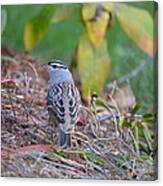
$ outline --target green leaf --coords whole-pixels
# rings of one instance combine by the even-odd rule
[[[60,156],[65,158],[66,156],[66,152],[62,151],[59,151],[55,153]]]
[[[138,156],[140,155],[139,144],[139,129],[135,122],[133,123],[135,123],[134,126],[134,133],[136,141],[135,144],[136,151]]]
[[[24,31],[24,40],[25,48],[27,51],[31,51],[36,45],[44,36],[48,30],[49,25],[51,20],[51,18],[53,15],[56,7],[54,6],[56,5],[45,5],[42,9],[39,14],[34,17],[26,23]]]
[[[85,32],[85,34],[81,35],[79,42],[77,53],[77,57],[79,74],[81,82],[82,94],[84,99],[87,99],[93,92],[97,92],[99,94],[102,90],[104,86],[105,81],[107,80],[109,71],[110,63],[110,59],[107,48],[107,43],[105,39],[98,48],[94,48],[90,41],[89,40],[88,36]]]
[[[150,118],[155,116],[151,113],[145,113],[144,115],[143,113],[143,118]]]
[[[5,9],[2,9],[1,12],[1,34],[4,32],[7,21],[7,13]]]
[[[148,160],[153,161],[153,158],[150,156],[146,155],[142,155],[136,158],[138,161],[143,161]]]
[[[103,109],[97,109],[96,112],[99,113],[106,111]]]
[[[95,155],[95,154],[83,151],[84,150],[79,150],[78,152],[79,154],[84,156],[88,158],[95,163],[99,165],[104,166],[106,164],[105,161],[98,156]]]
[[[153,142],[153,140],[152,140],[150,132],[148,128],[147,123],[143,122],[145,123],[142,123],[142,127],[143,126],[146,138],[147,139],[149,140],[147,141]]]
[[[146,124],[147,123],[142,123],[143,127],[143,133],[146,141],[148,145],[150,150],[152,151],[153,150],[152,143],[153,141],[151,137],[150,132]]]
[[[120,116],[119,118],[119,122],[118,123],[121,128],[124,126],[125,122],[126,121],[124,116]]]
[[[141,49],[145,52],[151,57],[153,57],[154,53],[153,44],[153,22],[152,18],[149,13],[145,10],[134,7],[129,6],[122,3],[117,3],[116,6],[116,14],[119,21],[124,31],[126,32],[130,39],[132,39],[138,46]]]
[[[147,155],[141,155],[143,156],[139,156],[135,159],[138,161],[144,161],[142,162],[146,161],[151,165],[153,165],[154,161],[152,157]]]
[[[136,103],[136,104],[132,110],[131,113],[133,115],[137,113],[142,107],[142,104],[140,103]]]
[[[96,100],[96,104],[100,106],[102,106],[107,109],[109,110],[111,107],[111,109],[115,109],[115,107],[107,102],[107,101],[101,98],[97,98]]]
[[[129,160],[128,156],[126,156],[123,154],[120,153],[118,154],[114,157],[117,163],[122,164],[120,165],[125,164],[125,162],[129,161]]]
[[[154,114],[150,113],[145,113],[147,114],[143,114],[143,121],[145,122],[152,123],[150,122],[155,122],[156,118],[155,118]]]
[[[100,165],[103,166],[106,164],[105,161],[103,161],[100,157],[96,156],[95,156],[91,153],[86,153],[86,157],[90,159],[91,161],[95,162],[95,163]]]

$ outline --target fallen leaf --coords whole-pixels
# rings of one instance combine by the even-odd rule
[[[36,101],[36,104],[40,106],[45,106],[46,104],[46,100],[40,99]]]
[[[15,88],[16,86],[16,85],[15,81],[8,77],[1,77],[1,84],[3,88]]]
[[[27,116],[21,115],[16,117],[18,118],[17,119],[21,121],[27,121],[28,120]]]

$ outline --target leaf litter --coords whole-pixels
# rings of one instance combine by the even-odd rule
[[[103,99],[111,106],[107,109],[106,104],[99,99],[95,105],[87,106],[82,105],[79,119],[72,132],[72,148],[67,150],[59,149],[57,142],[52,142],[51,137],[52,130],[57,140],[57,129],[53,129],[48,124],[48,113],[46,107],[47,86],[48,74],[42,65],[35,59],[28,54],[20,54],[14,51],[7,49],[2,49],[2,56],[7,56],[2,58],[1,97],[1,175],[5,177],[36,177],[59,178],[91,179],[128,180],[154,180],[156,176],[155,164],[153,159],[154,155],[149,156],[149,152],[145,152],[145,150],[141,149],[141,156],[138,155],[135,147],[133,131],[127,127],[120,127],[118,116],[127,111],[127,102],[129,107],[134,103],[134,94],[127,94],[130,96],[120,96],[124,100],[120,100],[119,95],[116,102],[116,95],[123,94],[123,88],[112,87],[110,92],[104,92]],[[120,102],[125,103],[123,108],[118,109]],[[142,144],[146,143],[142,139]],[[125,93],[127,87],[125,85]],[[131,92],[130,88],[127,92]]]

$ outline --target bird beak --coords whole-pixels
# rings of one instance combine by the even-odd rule
[[[42,67],[49,65],[47,64],[43,64],[40,66],[44,66]]]
[[[47,66],[46,64],[48,72],[54,71],[53,67],[47,64]]]

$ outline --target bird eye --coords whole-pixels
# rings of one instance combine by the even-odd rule
[[[47,62],[49,63],[47,64],[55,69],[67,69],[67,66],[65,65],[64,64],[62,61],[58,60],[54,60],[54,61]]]

